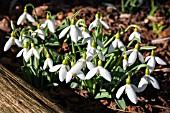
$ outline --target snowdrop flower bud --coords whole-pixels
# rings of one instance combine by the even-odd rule
[[[47,52],[46,57],[46,59],[43,66],[43,70],[45,70],[48,66],[50,69],[53,65],[53,60],[51,59],[49,54]]]
[[[147,86],[147,85],[151,83],[154,88],[159,89],[160,89],[159,84],[155,78],[151,76],[150,77],[148,66],[145,71],[145,74],[141,79],[138,85],[139,92],[141,92],[145,90]]]
[[[126,93],[128,98],[129,98],[132,103],[136,104],[138,102],[136,93],[134,92],[138,92],[138,89],[135,85],[131,84],[130,76],[128,76],[128,78],[126,80],[126,84],[120,87],[117,92],[116,94],[116,98],[118,98],[118,100],[123,93],[125,89],[125,93]]]
[[[108,27],[107,23],[106,23],[100,19],[102,19],[102,17],[101,13],[98,12],[95,16],[96,17],[94,21],[90,24],[88,29],[89,29],[90,32],[91,30],[99,25],[103,25],[106,29],[109,29],[109,25]]]
[[[40,25],[38,23],[37,30],[35,30],[32,34],[33,38],[34,37],[37,35],[43,40],[45,40],[45,35],[43,31],[43,30],[40,29]]]
[[[62,83],[66,78],[67,73],[70,69],[70,68],[68,64],[68,62],[65,58],[62,62],[62,64],[54,65],[56,66],[51,67],[49,71],[51,72],[55,72],[59,70],[59,79]]]
[[[28,50],[28,44],[26,43],[24,43],[24,48],[18,53],[16,57],[20,57],[23,53],[24,60],[26,61],[26,58]]]
[[[120,39],[120,35],[119,31],[116,35],[116,37],[114,41],[113,41],[109,47],[108,52],[109,53],[113,52],[117,47],[122,51],[123,51],[125,46],[124,45]]]
[[[135,28],[133,33],[129,36],[129,41],[133,40],[133,38],[139,38],[137,39],[141,40],[140,35],[137,31],[137,28]]]
[[[146,64],[149,66],[149,70],[150,74],[154,69],[156,64],[157,63],[161,65],[167,65],[167,63],[157,56],[155,56],[155,54],[154,50],[152,50],[151,55],[152,56],[148,56],[145,58],[145,62],[149,62]]]
[[[34,47],[34,43],[31,43],[31,48],[28,52],[25,59],[26,59],[26,61],[27,63],[33,54],[37,59],[40,59],[40,56],[38,50]]]
[[[48,14],[47,13],[46,18],[47,19],[41,26],[41,28],[45,28],[47,26],[50,31],[50,32],[54,33],[55,31],[55,25],[54,21],[50,20],[50,15]]]
[[[19,25],[26,19],[31,22],[35,22],[35,20],[31,15],[27,13],[27,8],[25,6],[24,11],[24,13],[20,16],[17,22],[17,25]]]
[[[123,68],[125,71],[128,65],[127,56],[125,53],[123,61]]]
[[[6,51],[14,44],[19,45],[17,46],[22,47],[22,43],[17,39],[16,40],[14,31],[12,31],[11,36],[6,43],[4,47],[4,51]]]
[[[129,54],[130,52],[130,55],[128,59],[128,64],[130,67],[133,63],[134,65],[135,60],[136,62],[137,56],[141,62],[144,63],[144,59],[142,55],[138,50],[139,49],[139,45],[138,42],[135,46],[135,48],[127,51],[126,53]]]
[[[102,62],[100,59],[98,62],[98,66],[90,70],[87,74],[85,78],[86,79],[91,79],[95,74],[100,75],[105,79],[106,79],[106,80],[111,82],[111,76],[110,72],[106,69],[102,67]]]

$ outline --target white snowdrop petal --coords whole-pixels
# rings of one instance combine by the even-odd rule
[[[33,53],[32,47],[28,52],[25,58],[25,61],[28,62],[31,57]]]
[[[105,61],[105,57],[102,52],[96,49],[96,51],[100,60]]]
[[[41,29],[37,29],[38,36],[43,40],[45,40],[45,35],[43,31]]]
[[[124,91],[126,87],[126,85],[122,86],[118,89],[118,90],[116,94],[116,97],[118,100]]]
[[[139,84],[138,85],[139,92],[141,92],[145,90],[148,84],[148,81],[146,76],[143,76],[140,80]]]
[[[83,72],[81,71],[79,71],[76,73],[78,77],[82,80],[85,80],[85,76]]]
[[[167,65],[167,63],[160,58],[156,56],[155,55],[155,59],[158,64],[163,65]]]
[[[16,57],[20,57],[24,51],[24,49],[22,49],[17,55]]]
[[[52,72],[56,72],[61,66],[61,64],[57,64],[59,65],[56,65],[50,68],[49,71]]]
[[[134,51],[134,49],[131,49],[127,51],[126,50],[125,54],[128,55]]]
[[[129,41],[133,40],[133,39],[135,36],[135,32],[133,32],[129,37]]]
[[[144,63],[145,62],[143,57],[141,53],[138,51],[137,54],[138,52],[139,61],[140,59],[141,63]]]
[[[78,62],[72,67],[70,71],[71,73],[75,73],[83,68],[83,62],[79,61],[81,62]]]
[[[91,45],[92,39],[91,37],[86,37],[88,38],[84,38],[82,41],[82,43],[85,43],[90,42]]]
[[[83,31],[82,34],[83,38],[91,38],[90,34],[86,32]]]
[[[66,70],[69,71],[70,70],[70,66],[68,65],[66,65]]]
[[[151,73],[154,69],[156,64],[154,56],[151,56],[151,57],[148,62],[147,64],[149,68],[149,72]]]
[[[128,61],[124,59],[123,60],[123,68],[125,71],[128,65]]]
[[[128,97],[132,103],[136,104],[138,102],[137,97],[135,92],[131,86],[132,85],[126,85],[126,89],[125,89]]]
[[[154,88],[159,89],[160,89],[159,83],[157,81],[154,77],[150,76],[149,75],[150,81],[151,83]]]
[[[120,40],[118,40],[118,48],[122,51],[123,51],[125,46],[124,45],[122,41]]]
[[[64,28],[59,35],[59,39],[63,38],[69,30],[70,28],[70,26],[69,26],[65,28]]]
[[[139,89],[133,84],[131,84],[131,86],[135,92],[139,92]]]
[[[24,12],[18,19],[17,21],[17,25],[20,25],[25,18],[26,17],[26,13]]]
[[[88,30],[91,31],[95,26],[96,28],[99,22],[99,19],[96,18],[89,26]]]
[[[29,49],[25,48],[24,47],[23,56],[26,62],[26,58],[28,51],[28,50]]]
[[[67,67],[63,65],[63,67],[62,65],[59,71],[59,79],[62,83],[66,77],[67,72],[66,68]]]
[[[47,20],[48,30],[49,28],[50,32],[54,33],[55,32],[55,28],[54,24],[51,20]]]
[[[48,60],[47,58],[44,62],[43,69],[44,70],[47,68]]]
[[[97,44],[102,48],[104,48],[104,46],[100,40],[98,38],[97,40]]]
[[[49,68],[53,67],[53,60],[51,58],[47,58]]]
[[[101,24],[107,29],[109,29],[109,28],[108,24],[101,20],[100,19]]]
[[[134,38],[139,38],[137,39],[141,40],[140,35],[138,32],[134,32],[135,35]]]
[[[40,28],[43,29],[47,26],[47,21],[46,21],[42,24],[41,24]]]
[[[108,54],[109,53],[113,52],[116,48],[114,46],[114,40],[110,45],[108,50]]]
[[[70,36],[73,42],[74,41],[76,44],[78,40],[78,32],[75,25],[71,25],[70,32]]]
[[[111,82],[111,75],[109,71],[102,67],[99,67],[99,71],[103,78],[107,79],[106,80]]]
[[[18,45],[20,47],[22,47],[22,43],[17,39],[14,38],[14,40],[17,46]]]
[[[38,51],[34,48],[33,47],[33,52],[34,56],[38,59],[40,59],[40,56]]]
[[[137,51],[134,50],[130,55],[128,59],[128,64],[130,67],[133,63],[134,65],[135,60],[136,62],[137,55]]]
[[[152,56],[148,56],[145,58],[145,62],[147,62],[151,57]]]
[[[6,51],[12,46],[13,42],[13,37],[10,37],[6,43],[4,47],[4,51]]]
[[[73,74],[69,71],[68,73],[67,71],[66,79],[66,83],[69,83],[71,81],[72,77]]]
[[[30,14],[26,13],[26,15],[27,19],[31,22],[35,22],[35,20]]]
[[[90,70],[87,74],[85,78],[86,79],[90,79],[97,73],[98,69],[99,68],[94,68]]]
[[[95,65],[91,62],[86,61],[87,67],[90,71],[92,69],[95,68]]]
[[[81,30],[77,27],[76,26],[77,33],[78,31],[78,36],[83,37],[82,34]]]

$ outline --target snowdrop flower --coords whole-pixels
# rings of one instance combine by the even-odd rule
[[[91,46],[89,47],[91,48],[87,48],[87,53],[86,51],[87,57],[87,59],[92,60],[93,56],[96,54],[98,54],[99,59],[103,61],[105,61],[105,57],[102,52],[97,49],[96,47],[96,43],[93,41]]]
[[[160,89],[159,84],[155,78],[149,75],[149,71],[148,66],[145,71],[145,74],[141,79],[138,85],[139,92],[141,92],[145,90],[147,86],[147,85],[151,83],[154,88],[159,89]]]
[[[24,9],[24,13],[18,18],[17,25],[19,25],[26,19],[31,22],[35,22],[35,20],[31,15],[27,13],[27,8],[25,7]]]
[[[48,13],[46,17],[47,21],[46,19],[45,24],[44,22],[41,26],[41,28],[45,28],[47,26],[50,31],[50,32],[54,33],[55,32],[55,28],[54,21],[50,20],[50,17]]]
[[[51,59],[49,54],[47,52],[45,63],[44,61],[43,70],[45,70],[48,66],[49,68],[53,67],[53,60]]]
[[[68,31],[72,41],[76,43],[77,43],[79,35],[81,38],[82,36],[82,34],[80,30],[76,25],[75,27],[75,22],[73,18],[71,21],[71,25],[63,29],[59,35],[59,39],[63,38],[67,33]]]
[[[109,25],[108,27],[107,23],[105,23],[105,22],[100,19],[102,19],[102,15],[98,12],[95,16],[95,20],[90,24],[88,29],[89,29],[90,32],[93,28],[99,26],[97,25],[102,25],[107,29],[109,29]]]
[[[116,35],[116,38],[115,39],[109,47],[108,52],[109,53],[113,52],[117,47],[122,51],[123,51],[125,47],[121,40],[120,41],[120,36],[119,31]]]
[[[125,71],[128,65],[127,56],[125,53],[123,61],[123,68]]]
[[[87,74],[85,78],[86,79],[91,79],[95,74],[100,75],[105,79],[106,79],[106,80],[111,82],[111,76],[110,72],[106,69],[102,67],[102,62],[100,59],[98,62],[98,66],[90,70]]]
[[[33,38],[34,37],[37,35],[43,40],[45,40],[45,35],[43,31],[43,30],[40,29],[40,25],[37,26],[37,30],[35,30],[32,34]]]
[[[16,57],[20,57],[23,53],[23,57],[25,60],[26,62],[27,51],[28,53],[28,47],[27,43],[24,43],[24,48],[18,53]]]
[[[67,72],[66,79],[66,83],[70,82],[72,78],[73,77],[77,76],[78,77],[82,80],[85,80],[85,76],[83,72],[82,71],[78,69],[79,70],[76,70],[72,68]],[[74,62],[71,62],[71,64],[74,68]]]
[[[125,89],[125,93],[126,93],[128,98],[129,98],[132,103],[136,104],[138,102],[136,93],[134,92],[138,92],[138,89],[135,85],[131,84],[131,81],[129,76],[126,80],[126,84],[120,87],[117,92],[116,94],[116,98],[118,98],[118,100],[123,93]]]
[[[145,62],[149,61],[148,62],[147,65],[149,66],[149,70],[150,74],[154,69],[156,64],[156,62],[161,65],[167,65],[167,63],[160,58],[156,56],[155,55],[154,50],[152,50],[151,55],[152,56],[148,56],[145,58]]]
[[[32,55],[33,57],[33,55],[38,59],[40,59],[40,56],[38,50],[34,47],[34,43],[31,43],[31,48],[28,52],[25,59],[26,59],[26,62],[28,62]]]
[[[94,68],[96,66],[91,62],[90,61],[88,58],[87,60],[86,53],[84,53],[82,58],[77,61],[77,63],[70,69],[74,72],[78,72],[77,71],[82,69],[83,67],[88,66],[86,67],[90,70]]]
[[[65,58],[62,63],[63,64],[54,65],[56,66],[51,67],[49,71],[51,72],[55,72],[59,70],[59,80],[62,82],[65,80],[67,73],[70,69],[69,64],[68,66],[68,62]]]
[[[137,31],[137,28],[135,28],[133,33],[129,36],[129,41],[133,40],[133,38],[139,38],[137,39],[141,40],[140,35]]]
[[[22,43],[17,39],[15,37],[15,33],[13,32],[12,31],[11,36],[6,43],[4,47],[4,51],[6,51],[14,44],[19,45],[17,46],[22,47]]]
[[[135,48],[127,51],[126,53],[129,54],[130,53],[128,60],[128,64],[130,67],[133,63],[134,65],[135,60],[136,62],[137,57],[138,57],[142,64],[143,62],[144,64],[144,59],[141,53],[138,51],[139,47],[138,42],[135,46]]]

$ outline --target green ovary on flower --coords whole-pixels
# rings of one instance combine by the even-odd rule
[[[91,46],[95,48],[96,48],[96,43],[93,41]]]
[[[151,56],[155,56],[155,53],[153,49],[151,52]]]
[[[126,61],[127,59],[127,55],[125,53],[124,58]]]
[[[31,48],[34,48],[34,43],[31,43]]]
[[[28,46],[27,42],[25,43],[24,44],[24,48],[28,48]]]
[[[72,68],[75,64],[72,60],[71,65]]]
[[[86,59],[86,55],[87,57],[86,53],[84,53],[82,58],[85,59]]]
[[[24,11],[25,12],[27,12],[27,8],[25,6]]]
[[[139,49],[139,45],[138,42],[135,46],[135,49],[138,50]]]
[[[46,55],[46,58],[50,58],[50,56],[48,52]]]
[[[15,32],[13,30],[11,33],[11,37],[14,37],[15,36]]]
[[[126,84],[131,84],[131,80],[129,75],[128,78],[126,80]]]
[[[137,32],[137,28],[136,29],[135,27],[134,32]]]
[[[116,39],[120,39],[120,33],[118,31],[116,34]]]
[[[75,20],[73,19],[71,19],[71,25],[75,25]]]
[[[99,60],[98,62],[98,66],[102,66],[102,60]]]
[[[147,66],[145,70],[145,75],[149,75],[149,68]]]
[[[65,58],[62,62],[63,65],[67,65],[68,63],[68,62]]]

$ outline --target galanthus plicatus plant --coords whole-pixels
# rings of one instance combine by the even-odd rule
[[[103,29],[108,29],[111,27],[108,23],[103,20],[101,12],[97,12],[95,17],[89,27],[86,25],[85,20],[76,18],[80,11],[76,12],[71,18],[66,17],[66,18],[57,29],[55,26],[55,19],[48,10],[47,13],[47,19],[44,23],[39,20],[33,5],[29,4],[25,6],[23,14],[18,18],[17,25],[24,23],[18,28],[11,22],[12,31],[11,36],[6,43],[4,47],[4,51],[8,51],[11,47],[15,45],[20,47],[21,49],[15,57],[23,57],[23,65],[21,68],[22,73],[24,79],[29,82],[37,88],[41,88],[61,85],[66,84],[72,88],[76,88],[83,89],[88,91],[91,98],[114,98],[114,99],[120,108],[125,109],[126,104],[123,97],[126,95],[122,95],[124,91],[131,102],[135,104],[137,103],[137,93],[144,91],[149,84],[151,83],[154,88],[160,89],[159,85],[156,79],[152,75],[156,62],[159,64],[166,65],[166,63],[159,57],[155,56],[154,52],[155,46],[140,46],[142,41],[139,30],[140,30],[140,27],[135,25],[130,25],[125,29],[121,29],[115,34],[104,34]],[[137,88],[135,85],[139,83],[132,82],[131,78],[136,75],[141,68],[146,68],[145,75],[141,79]],[[130,42],[126,45],[122,40],[123,36],[130,28],[134,28],[134,32],[128,37]],[[28,7],[32,7],[35,12],[35,17],[31,16],[27,11]],[[147,56],[144,61],[144,58],[142,52],[147,50],[151,50],[151,56]],[[59,51],[62,47],[63,43],[68,44],[68,51]],[[32,22],[37,23],[37,27],[33,25]]]

